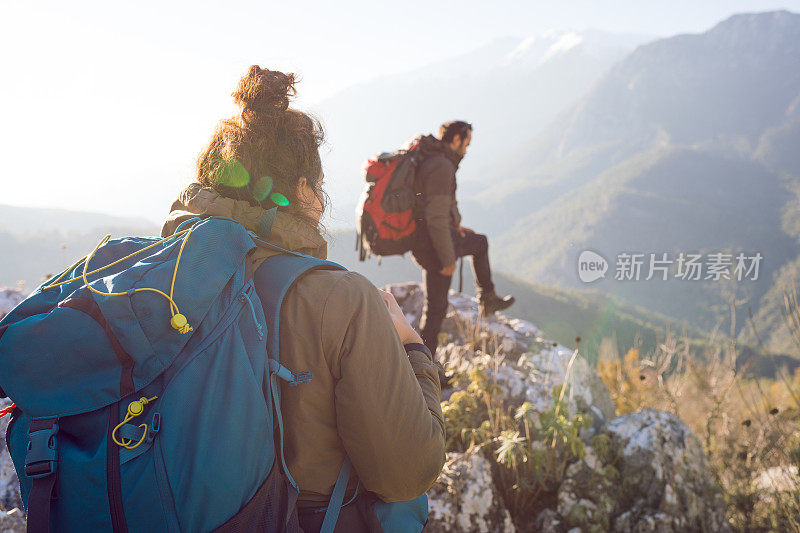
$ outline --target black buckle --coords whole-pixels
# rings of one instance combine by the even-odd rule
[[[56,472],[57,466],[57,440],[56,435],[59,429],[58,424],[54,422],[52,428],[33,431],[28,434],[29,441],[25,464],[25,472],[26,476],[35,479],[46,477]]]

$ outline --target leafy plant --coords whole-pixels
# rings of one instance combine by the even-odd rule
[[[591,428],[592,420],[588,414],[578,413],[570,416],[565,396],[566,387],[559,385],[552,389],[552,402],[545,411],[539,413],[529,401],[516,406],[507,404],[501,399],[500,390],[488,376],[487,369],[478,368],[471,371],[466,389],[454,393],[448,401],[443,403],[448,439],[448,451],[463,451],[476,447],[482,448],[496,460],[497,467],[495,471],[496,484],[511,514],[516,518],[531,515],[545,501],[554,499],[568,465],[585,455],[585,445],[581,437],[581,430]]]

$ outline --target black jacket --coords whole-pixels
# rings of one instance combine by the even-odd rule
[[[449,146],[431,135],[421,137],[419,149],[425,155],[417,171],[418,188],[422,195],[420,210],[421,217],[420,232],[418,236],[418,248],[424,250],[430,248],[434,250],[443,268],[456,262],[456,253],[453,241],[453,233],[460,226],[461,218],[456,199],[456,173],[461,157],[451,150]]]

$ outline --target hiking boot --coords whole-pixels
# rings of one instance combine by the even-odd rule
[[[482,294],[479,298],[479,303],[481,315],[485,317],[493,315],[497,311],[501,311],[511,306],[515,301],[514,297],[510,295],[501,298],[493,291],[486,294]]]

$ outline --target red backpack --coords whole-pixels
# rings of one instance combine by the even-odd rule
[[[357,248],[361,262],[369,255],[386,256],[403,254],[411,250],[415,240],[418,194],[415,182],[416,170],[422,156],[418,138],[406,149],[402,149],[392,153],[384,153],[366,161],[363,167],[362,172],[367,183],[357,208],[358,230]]]

